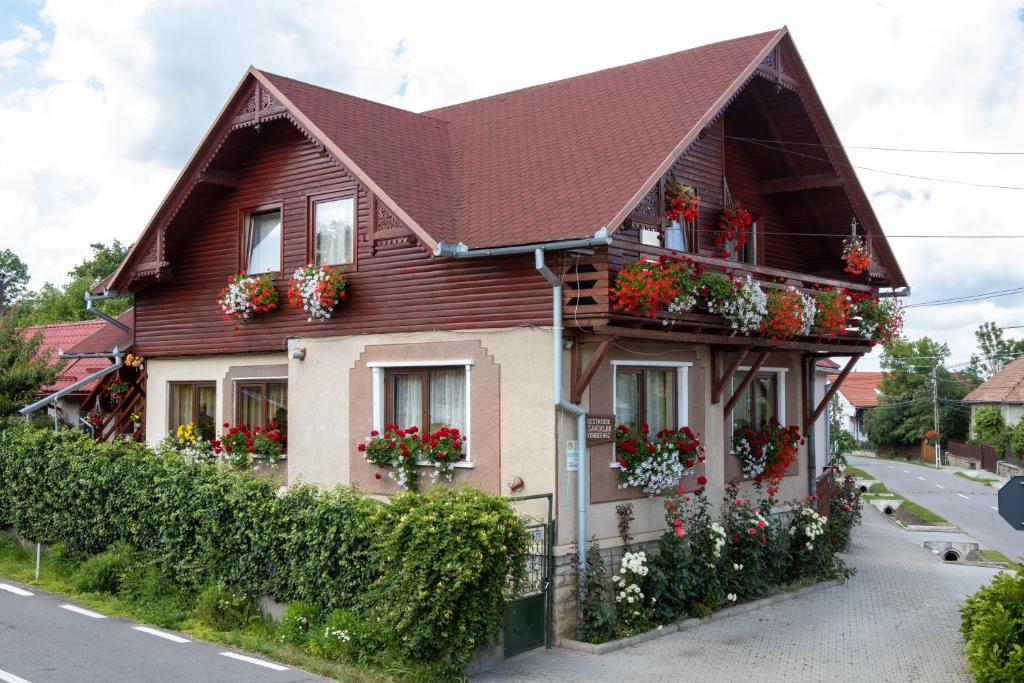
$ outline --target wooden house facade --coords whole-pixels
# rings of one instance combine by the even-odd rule
[[[664,529],[662,501],[620,484],[613,445],[578,434],[581,413],[625,419],[622,411],[661,415],[667,427],[688,426],[700,435],[709,457],[690,480],[706,474],[712,499],[720,498],[727,480],[742,478],[738,459],[730,455],[733,414],[756,390],[775,418],[809,431],[824,403],[810,390],[816,362],[827,355],[855,360],[873,344],[855,332],[784,339],[735,334],[718,316],[694,311],[651,318],[617,310],[610,292],[619,270],[637,259],[685,256],[704,268],[806,291],[831,286],[871,296],[907,285],[785,28],[437,110],[415,114],[250,68],[107,288],[135,294],[134,352],[146,359],[145,434],[155,442],[185,422],[201,423],[214,435],[245,420],[286,419],[289,446],[281,474],[287,483],[354,484],[373,494],[393,494],[399,487],[358,450],[372,432],[399,418],[460,427],[467,443],[454,478],[499,495],[551,494],[558,523],[553,553],[563,559],[581,532],[614,546],[616,503],[632,499],[637,519],[632,533],[643,543]],[[314,321],[285,299],[293,271],[313,261],[339,265],[347,278],[346,298],[327,321]],[[216,302],[229,277],[256,270],[270,274],[281,308],[246,321],[225,320]],[[750,242],[741,256],[725,260],[713,241],[720,211],[730,202],[742,202],[754,216]],[[684,227],[667,220],[663,198],[671,177],[692,187],[701,200],[697,218]],[[782,484],[781,499],[812,494],[818,473],[812,443],[804,445]],[[843,271],[841,244],[854,219],[873,256],[870,271],[856,276]],[[571,626],[573,589],[565,582],[557,620],[563,632]],[[341,231],[320,232],[324,215]]]

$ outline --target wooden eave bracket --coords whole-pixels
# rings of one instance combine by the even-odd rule
[[[767,360],[769,355],[773,349],[767,349],[759,352],[753,363],[741,382],[724,405],[723,412],[725,416],[729,415],[739,399],[748,387],[757,373]],[[740,363],[735,363],[737,369]]]
[[[861,358],[863,354],[853,354],[849,359],[841,372],[825,393],[820,402],[811,410],[804,415],[804,432],[807,433],[811,428],[842,384],[853,368],[857,361]]]
[[[576,404],[581,402],[583,394],[589,386],[593,378],[603,363],[611,349],[613,338],[609,336],[600,338],[594,354],[585,368],[582,368],[582,355],[581,342],[577,339],[571,350],[571,369],[570,402]]]
[[[742,347],[738,352],[732,363],[719,375],[719,368],[721,352],[712,348],[711,357],[711,374],[712,384],[711,403],[715,404],[720,401],[722,392],[724,388],[732,379],[743,360],[745,359],[751,350],[751,347]]]

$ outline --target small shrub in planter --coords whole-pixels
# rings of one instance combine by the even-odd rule
[[[813,327],[816,315],[816,304],[814,298],[797,290],[791,286],[784,289],[775,289],[768,294],[766,313],[761,323],[760,332],[771,339],[788,339],[799,336],[809,335]]]
[[[580,607],[580,616],[573,636],[580,641],[598,644],[614,639],[616,631],[616,611],[609,602],[607,583],[607,571],[596,540],[587,551],[587,566],[582,579],[582,601]]]
[[[810,496],[807,501],[800,503],[793,508],[793,516],[788,529],[790,565],[788,580],[796,580],[804,578],[817,579],[833,579],[848,576],[849,572],[835,553],[828,536],[828,518],[819,514],[813,505],[815,498]]]
[[[1018,570],[1016,577],[1006,573],[998,573],[989,585],[983,587],[970,597],[961,609],[962,620],[960,630],[966,642],[966,652],[969,671],[978,683],[999,683],[1024,680],[1024,573]]]
[[[846,474],[834,483],[833,495],[830,501],[830,512],[828,528],[829,534],[829,541],[834,551],[839,552],[845,551],[849,546],[853,528],[860,523],[863,504],[860,491],[853,476]],[[840,468],[836,467],[833,471],[833,476],[838,477]]]
[[[647,556],[644,551],[632,552],[628,551],[623,554],[619,572],[612,577],[616,615],[616,635],[621,638],[643,633],[653,625],[654,607],[657,598],[645,594],[642,587],[650,570]]]
[[[244,273],[229,277],[227,286],[222,290],[218,299],[218,304],[226,319],[248,320],[277,309],[279,299],[278,294],[269,275],[248,275]]]
[[[772,505],[765,500],[757,501],[742,497],[735,482],[726,485],[725,499],[722,511],[724,529],[726,533],[726,543],[722,571],[728,604],[757,598],[767,593],[774,586],[766,564],[766,548],[772,528],[766,516]]]
[[[880,299],[869,295],[853,295],[853,302],[856,314],[856,328],[859,333],[873,343],[886,346],[901,336],[903,324],[903,307],[899,300],[895,298]]]
[[[853,300],[848,293],[840,289],[831,288],[817,290],[814,295],[816,303],[816,314],[815,323],[827,336],[832,337],[845,334],[851,317]]]
[[[654,496],[668,488],[677,486],[684,477],[692,473],[697,461],[703,463],[705,459],[704,449],[696,435],[687,427],[677,430],[662,430],[651,440],[647,423],[643,423],[637,431],[626,425],[619,425],[616,431],[616,457],[619,468],[620,489],[632,486],[640,487],[647,495]]]

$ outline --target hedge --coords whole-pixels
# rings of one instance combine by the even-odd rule
[[[1024,680],[1024,570],[1018,570],[1016,577],[1006,573],[998,573],[989,585],[984,586],[971,596],[961,608],[961,632],[965,639],[967,663],[971,674],[978,683],[1017,683]]]
[[[22,537],[46,544],[63,543],[71,550],[94,555],[121,541],[146,554],[157,567],[175,582],[192,590],[219,581],[253,595],[267,595],[279,601],[312,602],[325,613],[338,608],[352,609],[380,628],[383,649],[406,660],[455,671],[469,661],[478,647],[491,642],[498,631],[507,583],[522,576],[528,537],[508,502],[475,489],[438,487],[426,494],[401,494],[386,504],[343,486],[327,491],[311,486],[294,486],[281,496],[274,483],[212,464],[194,463],[175,456],[159,455],[140,445],[98,443],[75,432],[36,429],[21,421],[0,422],[0,528],[14,527]]]

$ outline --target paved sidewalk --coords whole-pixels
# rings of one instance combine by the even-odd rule
[[[695,681],[731,683],[744,680],[779,683],[872,680],[901,682],[970,681],[962,660],[957,605],[997,572],[986,568],[944,564],[930,551],[906,543],[899,530],[873,509],[864,509],[864,524],[855,530],[851,549],[846,559],[859,571],[847,584],[731,618],[724,619],[600,657],[556,648],[514,659],[476,681],[678,681],[692,676]]]

